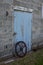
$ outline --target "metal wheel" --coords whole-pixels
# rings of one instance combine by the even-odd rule
[[[20,57],[24,57],[26,55],[27,51],[27,47],[25,43],[26,42],[20,41],[16,43],[15,47],[15,51],[16,55]]]

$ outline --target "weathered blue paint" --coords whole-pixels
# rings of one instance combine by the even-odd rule
[[[15,43],[19,41],[24,41],[26,43],[28,51],[31,50],[31,32],[32,20],[32,13],[23,12],[19,11],[14,11],[14,31],[16,34],[14,40],[15,38]]]

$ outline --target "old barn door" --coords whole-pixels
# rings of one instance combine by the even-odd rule
[[[14,11],[14,29],[15,37],[14,35],[15,38],[14,39],[16,44],[18,41],[24,41],[26,43],[28,51],[29,50],[31,50],[31,28],[32,24],[31,26],[32,20],[32,13],[23,12],[19,11]]]

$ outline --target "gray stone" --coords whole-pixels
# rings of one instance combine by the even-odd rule
[[[35,42],[38,40],[42,40],[43,37],[43,21],[42,18],[41,18],[42,16],[41,15],[43,15],[41,14],[42,13],[42,0],[0,0],[0,56],[3,56],[9,54],[11,52],[12,46],[13,45],[12,38],[13,38],[13,33],[14,33],[14,16],[12,14],[14,10],[13,10],[12,4],[13,6],[21,6],[21,7],[24,7],[29,9],[32,8],[33,9],[33,18],[32,18],[32,46],[37,47],[38,43],[34,43],[34,40],[35,40]],[[8,16],[6,16],[6,11],[8,11]],[[8,46],[8,48],[6,48],[6,45]],[[42,37],[42,38],[41,37]],[[39,39],[40,38],[40,39]],[[39,44],[40,45],[40,44]],[[10,48],[10,49],[9,49]],[[8,50],[8,51],[7,51]]]

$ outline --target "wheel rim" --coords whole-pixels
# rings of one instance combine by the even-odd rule
[[[26,44],[23,42],[19,42],[16,46],[16,54],[20,57],[22,57],[26,55],[27,49]]]

